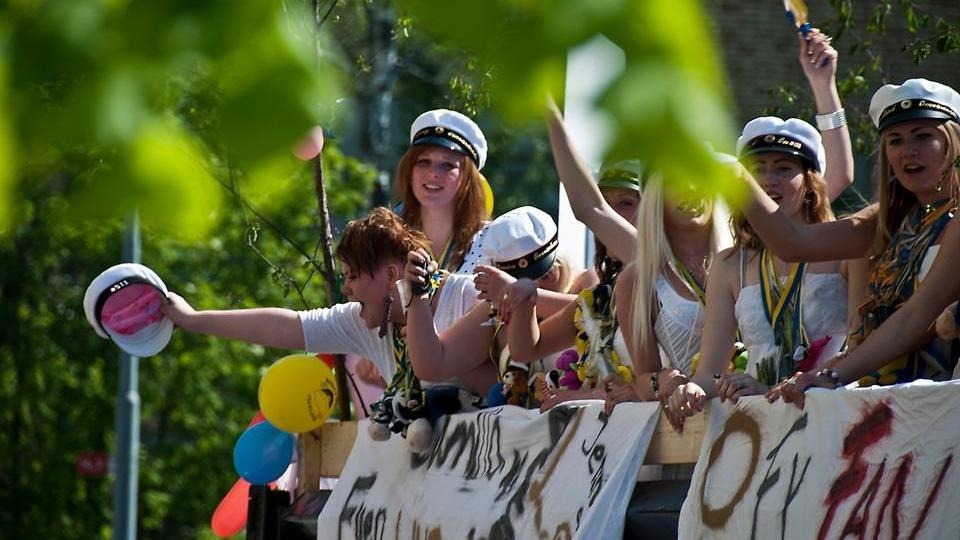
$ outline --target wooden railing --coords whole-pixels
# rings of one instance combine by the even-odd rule
[[[353,447],[357,432],[358,421],[333,421],[312,432],[304,434],[299,438],[300,442],[299,480],[300,492],[316,490],[321,477],[338,477],[342,471]],[[682,435],[674,430],[665,416],[661,413],[644,461],[647,464],[674,464],[695,463],[699,456],[702,440],[706,430],[710,404],[708,403],[704,413],[696,415],[686,420]]]

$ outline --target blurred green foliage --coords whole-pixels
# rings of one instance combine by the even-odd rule
[[[724,149],[733,138],[727,104],[726,87],[699,3],[694,0],[657,1],[607,0],[586,3],[574,0],[534,2],[522,0],[499,0],[461,5],[456,10],[442,9],[429,0],[400,0],[399,5],[417,24],[439,39],[472,52],[489,75],[490,103],[508,119],[516,121],[541,117],[547,93],[561,95],[567,51],[601,33],[623,49],[627,60],[626,70],[613,81],[598,104],[612,122],[615,138],[607,159],[638,158],[654,169],[662,171],[670,186],[692,185],[733,194],[737,186],[713,158],[705,142]]]
[[[0,144],[0,238],[27,218],[14,196],[17,183],[42,182],[60,174],[69,176],[69,220],[121,216],[135,206],[141,210],[145,224],[160,227],[187,240],[202,238],[209,232],[222,201],[220,189],[209,179],[224,162],[245,171],[284,154],[321,117],[321,104],[333,98],[339,78],[333,62],[317,60],[312,32],[297,32],[293,20],[312,20],[306,3],[208,1],[125,2],[51,0],[7,3],[0,12]],[[86,153],[86,161],[69,159],[74,152]]]
[[[105,538],[110,536],[111,486],[109,479],[80,479],[72,467],[79,451],[112,449],[118,349],[91,332],[80,309],[83,292],[93,276],[120,259],[121,217],[134,205],[143,215],[143,260],[198,309],[263,306],[315,307],[328,303],[315,263],[318,256],[317,204],[311,166],[292,159],[289,147],[317,121],[336,128],[323,153],[327,191],[336,225],[386,199],[395,160],[406,147],[409,122],[423,110],[448,106],[477,117],[491,144],[490,161],[484,171],[496,191],[496,213],[527,203],[556,211],[557,183],[541,118],[547,92],[561,97],[566,51],[601,32],[625,50],[628,67],[598,101],[614,122],[616,144],[609,157],[635,156],[664,171],[673,184],[725,188],[703,140],[723,149],[734,140],[726,112],[726,90],[698,3],[693,0],[496,0],[449,5],[423,0],[340,2],[317,39],[314,28],[332,2],[124,1],[17,0],[0,5],[0,334],[0,486],[0,536],[18,538]],[[285,352],[178,333],[163,354],[141,361],[142,435],[138,534],[143,538],[210,538],[209,515],[236,479],[230,460],[233,445],[256,409],[256,389],[262,369]],[[954,33],[941,38],[949,49]]]

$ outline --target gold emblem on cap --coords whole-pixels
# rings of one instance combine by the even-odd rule
[[[529,264],[529,262],[525,259],[520,259],[522,260],[518,261],[518,266],[522,269],[526,268]]]
[[[775,135],[767,135],[763,137],[764,142],[769,143],[774,142],[775,138],[776,139]]]
[[[436,126],[434,129],[436,133],[441,134],[445,132],[444,128],[440,126]]]
[[[912,100],[904,100],[900,102],[900,106],[902,109],[906,109],[911,108],[912,104]]]

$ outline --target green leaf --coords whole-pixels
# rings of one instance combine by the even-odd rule
[[[15,154],[7,89],[8,82],[7,75],[8,71],[7,56],[4,35],[0,32],[0,238],[4,237],[14,218],[12,204],[14,199],[15,185]]]

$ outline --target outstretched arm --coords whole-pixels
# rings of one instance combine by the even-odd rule
[[[798,33],[800,64],[814,94],[817,115],[827,115],[842,110],[842,106],[836,85],[836,75],[838,67],[838,52],[830,45],[830,37],[822,33],[817,29],[811,29],[806,36]],[[854,164],[851,140],[848,127],[845,123],[837,128],[822,130],[821,133],[826,155],[826,168],[823,178],[826,184],[828,198],[833,202],[854,180]]]
[[[599,189],[589,173],[589,169],[578,154],[568,133],[556,105],[551,102],[548,113],[548,131],[557,172],[567,194],[575,217],[586,225],[607,248],[612,257],[622,261],[632,261],[636,242],[636,227],[624,219],[605,201]]]
[[[960,265],[960,221],[951,221],[943,233],[940,250],[930,271],[910,298],[875,330],[855,349],[846,355],[840,355],[826,362],[824,366],[836,370],[842,383],[849,383],[885,365],[894,359],[918,348],[928,339],[931,328],[939,314],[951,303],[960,297],[960,281],[956,277],[956,270]],[[818,376],[816,372],[812,371],[797,375],[793,384],[779,386],[777,390],[788,401],[795,401],[802,407],[804,390],[811,386],[834,387],[833,381],[825,376]]]
[[[878,208],[876,204],[867,207],[852,215],[836,221],[810,224],[793,222],[779,206],[763,190],[751,174],[740,163],[733,163],[734,171],[747,185],[751,201],[743,209],[745,215],[768,249],[785,261],[803,261],[810,262],[840,260],[861,258],[865,256],[873,240],[875,231]]]
[[[178,326],[189,332],[209,335],[277,348],[290,349],[301,349],[305,347],[303,330],[299,317],[295,311],[282,308],[262,308],[227,310],[210,310],[196,311],[178,294],[170,292],[168,298],[170,302],[161,307],[164,314]]]

